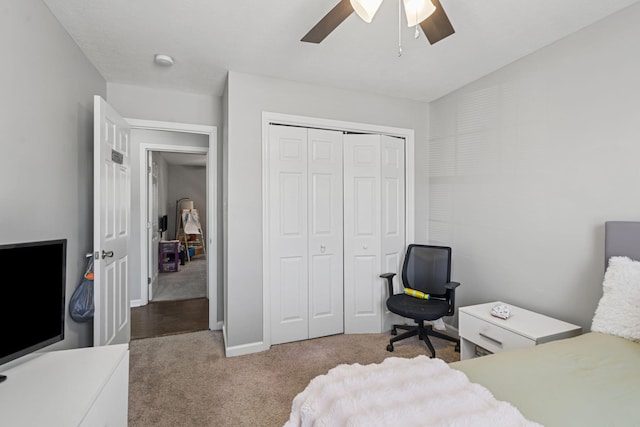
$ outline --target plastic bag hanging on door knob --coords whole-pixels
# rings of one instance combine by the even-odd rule
[[[94,276],[93,271],[93,266],[94,260],[92,255],[89,259],[88,266],[83,278],[74,291],[69,302],[69,314],[73,320],[79,323],[87,322],[93,318],[94,314],[94,293],[93,280]]]

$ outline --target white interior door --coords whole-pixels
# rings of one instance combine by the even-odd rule
[[[308,244],[307,171],[307,129],[295,127],[270,126],[269,135],[269,159],[270,163],[269,194],[270,269],[271,295],[271,343],[275,344],[306,339],[308,335],[308,259],[307,248]]]
[[[160,239],[159,224],[158,189],[158,166],[153,160],[153,152],[149,151],[147,153],[148,188],[147,195],[148,208],[147,213],[148,217],[146,222],[147,228],[148,262],[148,276],[150,279],[148,289],[148,300],[152,301],[158,283],[159,263],[159,243]]]
[[[128,290],[129,283],[128,244],[131,232],[131,209],[130,194],[131,180],[130,159],[130,129],[124,119],[108,104],[99,96],[94,96],[94,103],[94,271],[94,294],[95,302],[94,325],[94,346],[128,343],[130,339],[130,314]]]
[[[344,269],[345,291],[344,299],[345,307],[345,333],[369,333],[380,332],[382,316],[381,309],[382,279],[378,278],[381,273],[381,233],[380,229],[381,219],[380,176],[380,135],[348,134],[344,136],[344,197],[345,201],[344,220],[344,248],[345,252]]]
[[[345,333],[375,333],[390,329],[395,317],[386,308],[387,289],[379,274],[390,272],[396,273],[394,281],[397,288],[405,246],[405,211],[406,207],[405,184],[405,140],[384,135],[346,134],[344,138],[344,190],[345,194],[344,227]]]
[[[341,333],[374,333],[387,330],[393,319],[384,304],[387,292],[380,274],[387,272],[400,273],[405,244],[405,152],[404,139],[372,134],[347,134],[336,131],[272,125],[269,129],[269,266],[271,329],[271,344],[275,344]]]
[[[338,334],[344,332],[343,291],[343,227],[342,132],[325,130],[308,129],[308,212],[309,302],[309,338]]]
[[[270,131],[270,216],[272,305],[271,340],[273,344],[335,334],[343,332],[343,305],[342,166],[342,132],[281,126],[271,126]]]
[[[403,257],[406,250],[405,233],[405,209],[406,203],[405,186],[405,139],[381,135],[381,249],[382,273],[392,272],[397,274],[393,280],[396,292],[400,292],[400,285]],[[386,309],[386,300],[388,296],[388,289],[382,284],[381,291],[383,317],[382,331],[390,330],[394,323],[400,323],[400,318]]]

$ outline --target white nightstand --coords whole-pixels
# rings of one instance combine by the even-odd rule
[[[491,353],[495,353],[515,348],[530,347],[549,341],[581,335],[581,327],[527,310],[508,304],[511,314],[507,320],[495,317],[490,314],[491,308],[500,302],[487,303],[459,308],[459,334],[461,342],[461,360],[467,359]]]

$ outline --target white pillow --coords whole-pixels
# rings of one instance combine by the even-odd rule
[[[603,287],[603,294],[596,309],[592,323],[591,331],[609,334],[636,341],[640,341],[640,263],[627,257],[618,256],[610,258],[608,266],[604,276]]]

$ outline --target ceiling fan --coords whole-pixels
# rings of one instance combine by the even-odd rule
[[[439,0],[403,0],[409,26],[419,25],[429,41],[431,45],[451,35],[455,32]],[[340,0],[338,4],[332,9],[300,40],[304,42],[320,43],[349,16],[355,11],[366,22],[370,22],[383,0]]]

